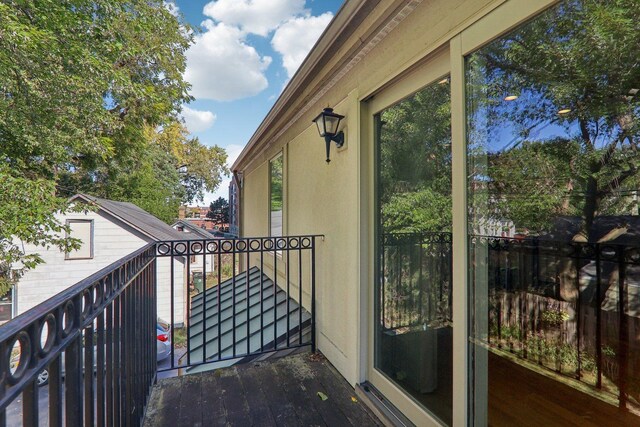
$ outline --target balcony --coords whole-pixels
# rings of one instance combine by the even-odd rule
[[[2,374],[0,393],[0,425],[141,425],[152,389],[158,378],[183,373],[193,373],[302,352],[315,352],[315,247],[317,236],[289,236],[291,237],[170,241],[151,244],[127,256],[9,322],[0,329],[0,370]],[[170,330],[160,338],[156,329],[159,310],[170,322]],[[170,342],[168,361],[157,365],[158,348]],[[48,374],[48,386],[38,386],[37,378],[45,369]],[[155,391],[160,393],[176,379],[161,381]],[[185,336],[182,345],[176,342],[181,334]],[[158,298],[161,289],[166,298]],[[326,361],[319,365],[329,369]],[[349,385],[341,379],[343,389]]]
[[[375,425],[379,422],[361,403],[353,389],[315,348],[316,246],[319,236],[291,236],[287,237],[175,241],[155,243],[125,257],[3,326],[0,330],[0,425],[181,425],[215,423],[245,425],[248,420],[264,424]],[[473,269],[487,271],[491,281],[481,290],[472,280],[470,291],[489,296],[487,307],[474,306],[472,343],[477,357],[488,361],[489,418],[498,424],[522,423],[534,416],[550,425],[559,420],[588,420],[599,425],[611,420],[623,425],[637,423],[639,409],[637,348],[639,249],[628,245],[553,242],[544,240],[472,237],[475,253],[484,255],[473,260]],[[381,267],[385,273],[380,302],[380,329],[388,344],[381,357],[382,368],[394,372],[394,355],[423,335],[415,332],[424,325],[438,325],[441,342],[451,339],[451,236],[441,233],[428,236],[406,235],[385,237]],[[168,302],[172,339],[168,359],[158,365],[156,328],[158,286],[161,281],[171,288]],[[447,404],[447,395],[427,390],[421,376],[408,377],[399,384],[419,402]],[[49,385],[40,388],[35,379],[45,368],[49,374]],[[443,357],[436,366],[439,371],[455,369]],[[164,264],[171,280],[155,275]],[[424,368],[425,360],[417,358],[414,365]],[[176,261],[184,266],[184,271],[176,271]],[[175,291],[185,282],[184,294]]]
[[[158,380],[152,392],[143,426],[235,425],[239,426],[264,425],[370,426],[382,425],[359,401],[352,388],[320,353],[311,354],[307,352],[272,360],[247,363],[210,372]]]

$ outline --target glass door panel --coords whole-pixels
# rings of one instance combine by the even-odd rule
[[[606,2],[595,0],[564,1],[467,56],[466,65],[470,310],[471,411],[474,425],[585,425],[640,425],[640,262],[640,229],[638,193],[640,186],[640,73],[637,66],[640,3],[636,1]]]
[[[427,86],[408,98],[375,115],[377,221],[376,226],[376,277],[374,319],[374,367],[419,404],[445,423],[450,424],[452,416],[452,351],[451,270],[451,132],[449,79],[445,77]]]

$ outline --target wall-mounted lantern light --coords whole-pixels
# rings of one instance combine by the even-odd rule
[[[340,122],[345,116],[334,113],[332,108],[326,107],[313,121],[317,125],[320,136],[324,137],[326,145],[326,163],[330,162],[330,146],[331,140],[335,142],[338,148],[342,147],[344,143],[344,132],[338,130]]]

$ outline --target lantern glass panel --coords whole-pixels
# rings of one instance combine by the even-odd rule
[[[335,135],[337,133],[338,127],[340,120],[340,118],[332,116],[325,116],[325,130],[327,134]]]
[[[314,120],[314,121],[317,126],[319,135],[324,138],[324,134],[323,117],[319,117]]]

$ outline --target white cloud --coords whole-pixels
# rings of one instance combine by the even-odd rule
[[[214,123],[217,117],[213,112],[209,111],[205,111],[192,109],[186,106],[183,106],[181,114],[185,122],[186,127],[191,133],[200,132],[209,129]]]
[[[260,55],[255,48],[247,44],[244,38],[245,34],[238,28],[222,23],[214,23],[211,19],[202,23],[205,30],[202,34],[196,36],[193,44],[186,53],[187,63],[185,74],[185,79],[192,84],[191,94],[198,99],[209,99],[221,101],[227,101],[239,99],[255,95],[268,87],[268,82],[264,73],[271,62],[271,57]]]
[[[231,182],[232,177],[224,177],[220,185],[216,191],[212,193],[206,193],[204,197],[204,202],[207,206],[213,201],[221,197],[228,199],[229,186]],[[241,152],[244,146],[235,144],[231,144],[227,146],[226,145],[225,149],[228,155],[227,162],[227,166],[230,168],[233,164]]]
[[[165,7],[173,16],[178,17],[179,13],[179,8],[175,3],[174,1],[164,1],[164,5]]]
[[[318,16],[304,16],[291,19],[280,26],[276,31],[272,39],[271,43],[274,49],[283,56],[283,65],[290,79],[292,77],[304,60],[311,49],[333,17],[332,13],[328,12]]]
[[[264,36],[292,17],[305,12],[305,0],[219,0],[212,1],[205,5],[203,12],[206,16],[210,17],[219,22],[239,27],[246,32]]]

